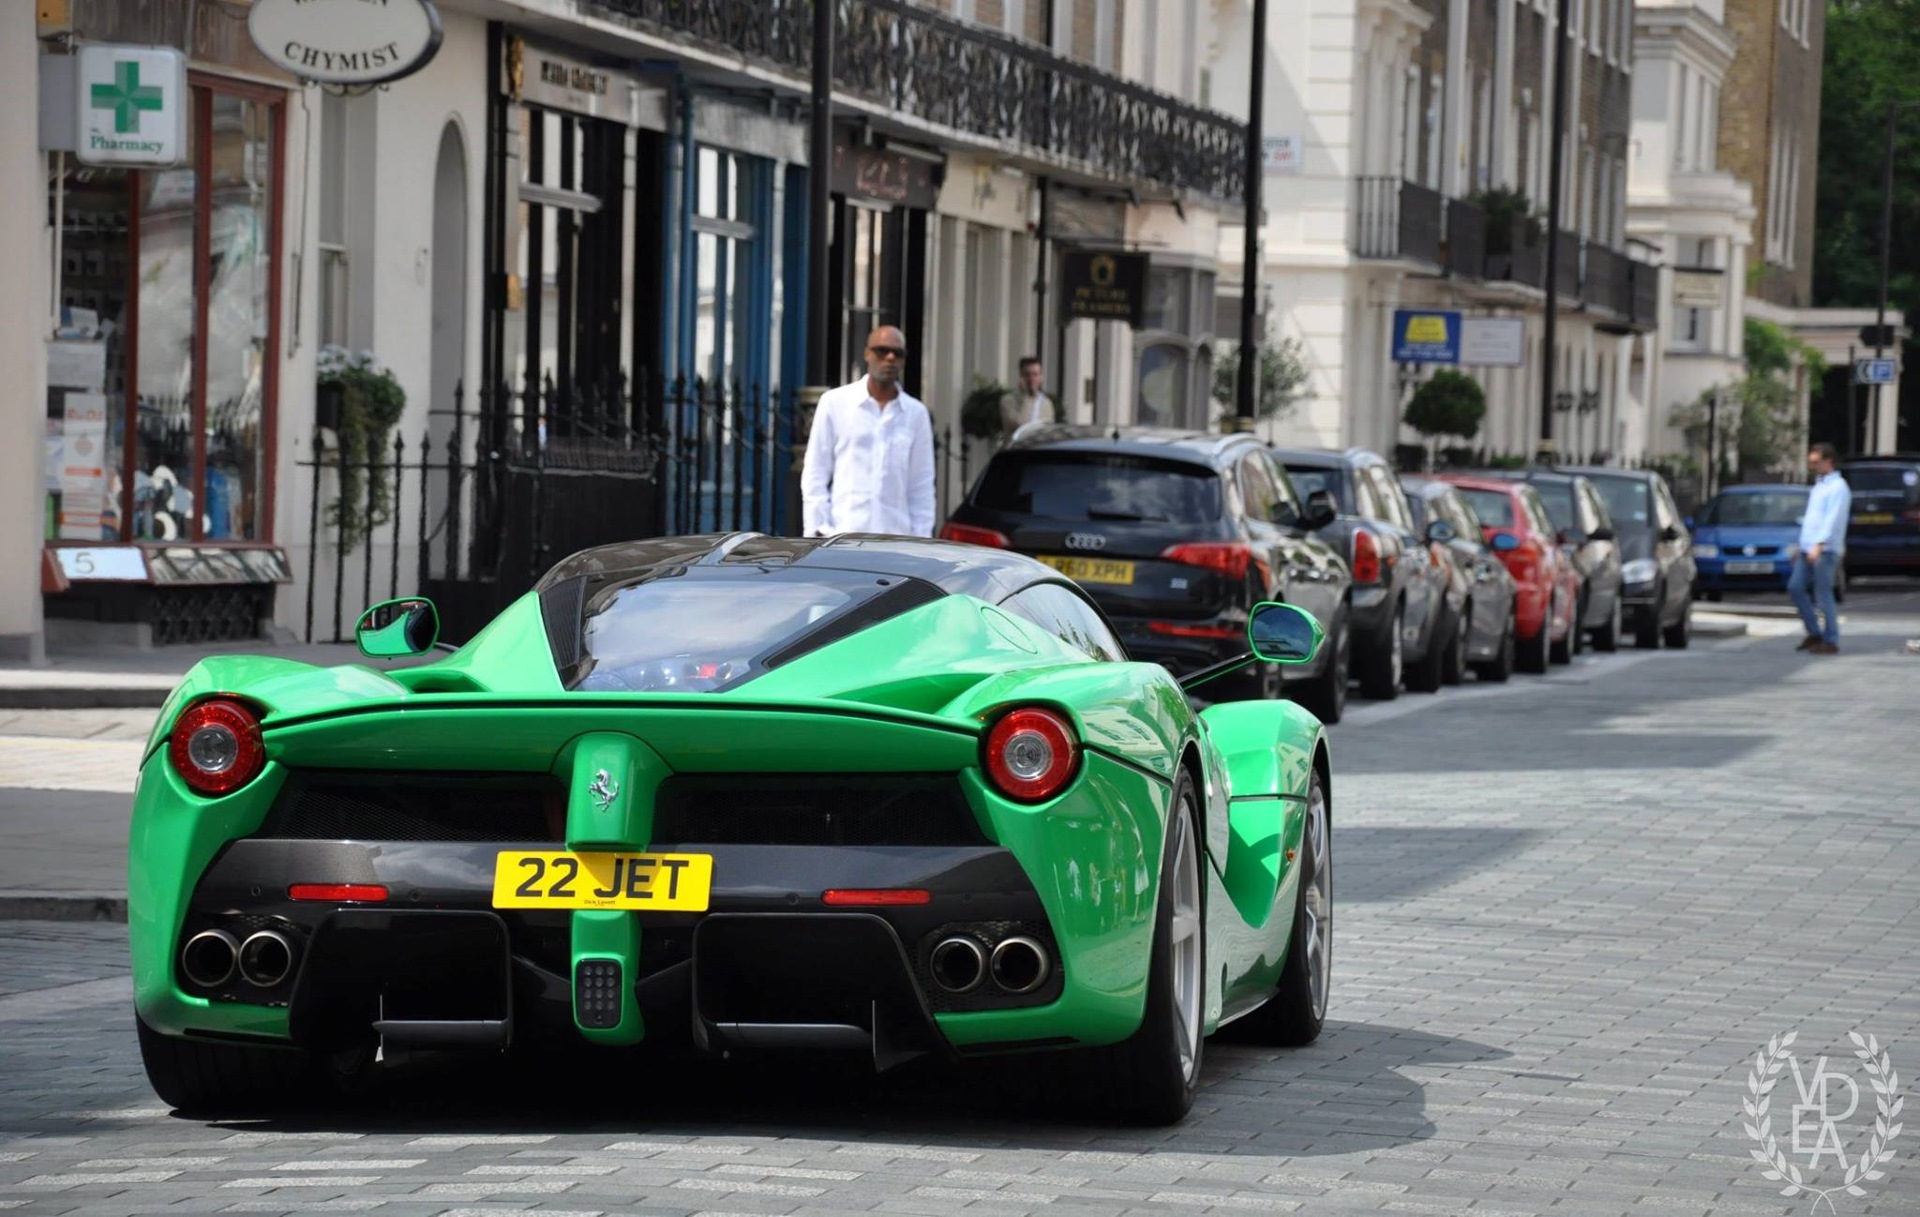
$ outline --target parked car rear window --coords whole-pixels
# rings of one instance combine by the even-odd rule
[[[1920,469],[1879,466],[1875,467],[1850,467],[1841,471],[1853,491],[1904,491],[1912,499],[1920,489]]]
[[[1186,524],[1209,523],[1221,518],[1223,502],[1220,478],[1207,468],[1118,454],[1003,454],[992,461],[975,491],[974,504],[984,509],[1062,520],[1132,520]]]
[[[1484,527],[1509,528],[1515,526],[1511,497],[1503,492],[1466,488],[1462,488],[1460,492]]]
[[[1556,530],[1576,527],[1571,483],[1562,482],[1538,482],[1533,484],[1547,508],[1553,525]]]
[[[1637,478],[1601,476],[1589,478],[1603,498],[1615,526],[1625,524],[1645,526],[1652,522],[1653,506],[1648,484]]]
[[[1701,523],[1712,525],[1798,525],[1805,512],[1808,496],[1807,490],[1783,490],[1779,491],[1718,496],[1707,504],[1699,519]]]
[[[1337,511],[1351,515],[1353,501],[1340,470],[1307,466],[1286,465],[1288,475],[1302,501],[1318,490],[1326,490],[1333,500]]]

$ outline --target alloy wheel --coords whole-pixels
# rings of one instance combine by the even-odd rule
[[[1182,1078],[1191,1082],[1196,1074],[1201,1027],[1202,957],[1199,868],[1189,807],[1179,806],[1169,822],[1174,838],[1168,882],[1173,885],[1170,937],[1171,986],[1179,1044]]]
[[[1316,782],[1310,787],[1306,826],[1306,849],[1310,870],[1303,880],[1306,885],[1303,902],[1306,919],[1304,946],[1307,952],[1307,971],[1314,1014],[1317,1019],[1324,1019],[1328,1001],[1332,934],[1332,892],[1329,838],[1325,796]]]

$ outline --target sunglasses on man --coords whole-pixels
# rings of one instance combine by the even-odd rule
[[[869,354],[879,359],[893,359],[904,360],[907,353],[904,348],[891,346],[871,346],[867,349]]]

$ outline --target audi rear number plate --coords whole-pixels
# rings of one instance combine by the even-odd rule
[[[534,851],[502,851],[497,854],[491,906],[496,908],[657,910],[662,911],[705,911],[709,904],[713,860],[710,855],[649,853]]]
[[[1038,555],[1037,560],[1050,566],[1078,582],[1124,585],[1135,581],[1135,566],[1134,562],[1109,559],[1051,555]]]
[[[1724,564],[1724,571],[1729,574],[1769,574],[1774,572],[1774,564],[1769,561],[1729,561]]]

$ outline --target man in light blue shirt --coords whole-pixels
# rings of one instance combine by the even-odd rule
[[[1808,635],[1797,649],[1815,654],[1830,655],[1838,653],[1839,626],[1834,591],[1838,567],[1842,561],[1851,500],[1850,488],[1836,468],[1837,453],[1832,445],[1824,442],[1813,445],[1807,461],[1815,479],[1801,524],[1798,551],[1787,587],[1801,617]]]

